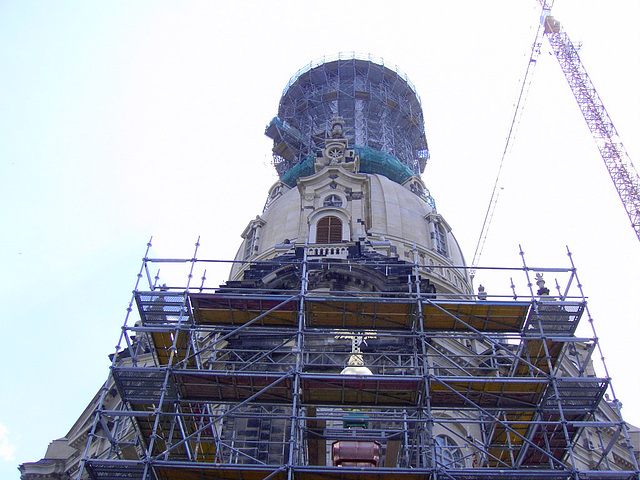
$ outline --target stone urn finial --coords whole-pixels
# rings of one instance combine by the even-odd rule
[[[344,123],[345,123],[343,118],[339,116],[335,116],[331,118],[328,138],[344,138]]]
[[[550,293],[549,289],[545,287],[545,281],[542,273],[536,273],[536,283],[539,288],[538,287],[537,295],[542,296],[546,296]]]

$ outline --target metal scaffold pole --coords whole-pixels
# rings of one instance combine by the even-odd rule
[[[139,287],[141,279],[143,278],[143,273],[146,268],[146,264],[152,244],[153,236],[147,241],[145,253],[141,263],[140,269],[137,275],[132,295],[127,308],[125,318],[118,343],[115,347],[115,351],[112,358],[112,366],[116,364],[122,341],[126,341],[131,353],[131,346],[126,332],[131,314],[133,310],[133,305],[135,301],[135,293]],[[112,376],[112,371],[110,370],[107,381],[103,385],[101,389],[100,398],[95,413],[92,426],[88,435],[88,439],[81,460],[77,476],[77,480],[82,480],[85,473],[86,463],[92,442],[96,435],[96,430],[100,421],[102,411],[104,407],[105,399]]]
[[[220,477],[292,480],[336,476],[349,480],[360,474],[387,480],[418,474],[440,479],[506,480],[519,476],[528,480],[597,480],[599,474],[582,466],[587,453],[595,465],[606,467],[609,480],[627,480],[638,471],[636,463],[618,473],[610,455],[629,451],[629,435],[616,404],[601,402],[610,380],[594,376],[590,356],[597,347],[597,337],[575,337],[574,333],[586,305],[574,268],[529,267],[522,254],[522,267],[496,269],[507,276],[507,285],[525,282],[529,293],[475,296],[468,293],[440,295],[429,290],[428,276],[437,270],[444,279],[451,275],[445,270],[459,266],[421,265],[419,252],[414,248],[412,262],[375,264],[376,268],[402,279],[403,291],[328,290],[309,287],[317,279],[336,279],[363,266],[358,262],[322,257],[324,250],[298,244],[294,253],[281,261],[255,262],[251,268],[285,273],[290,283],[276,289],[223,286],[212,291],[189,288],[200,259],[152,259],[169,266],[189,264],[186,285],[157,286],[159,280],[152,280],[149,293],[136,288],[133,295],[142,319],[122,331],[137,333],[134,341],[113,360],[110,392],[95,413],[79,479],[122,480],[130,478],[176,480],[196,473],[204,480]],[[554,296],[545,288],[542,273],[568,283]],[[588,433],[601,445],[588,452],[582,447]],[[373,460],[350,461],[348,456],[366,450]],[[146,257],[139,277],[153,260]],[[522,279],[508,277],[518,269]],[[107,425],[117,419],[118,428]]]
[[[164,377],[158,403],[155,410],[154,423],[145,456],[144,461],[143,479],[151,478],[151,471],[154,454],[154,449],[159,437],[158,430],[161,418],[161,414],[165,405],[167,395],[169,391],[169,384],[174,366],[176,365],[176,357],[179,347],[179,339],[183,338],[182,327],[184,322],[189,319],[188,308],[187,310],[188,295],[198,251],[200,239],[198,237],[190,264],[190,268],[185,289],[183,293],[183,301],[180,309],[179,316],[175,329],[172,335],[173,339],[166,367],[164,369]],[[192,457],[192,453],[189,448],[188,444],[185,444],[188,457]],[[173,417],[179,421],[179,417]],[[187,352],[184,353],[186,358]]]
[[[293,374],[293,384],[291,412],[291,427],[290,432],[287,476],[288,480],[293,480],[294,476],[294,467],[299,464],[300,460],[301,432],[302,428],[301,424],[300,399],[300,376],[302,369],[302,360],[304,348],[304,339],[303,332],[305,325],[305,303],[307,292],[308,281],[307,274],[307,263],[308,245],[305,245],[301,264],[300,281],[300,287],[297,317],[297,329],[294,355],[295,357],[295,364]]]

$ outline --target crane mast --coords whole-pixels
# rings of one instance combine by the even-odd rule
[[[640,241],[640,178],[604,106],[580,59],[576,49],[558,21],[549,15],[544,1],[540,1],[543,7],[543,23],[545,35],[548,39],[554,53],[567,80],[589,129],[596,143],[604,162],[637,236]]]

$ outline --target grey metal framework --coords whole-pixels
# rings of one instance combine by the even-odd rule
[[[543,0],[539,0],[543,8],[545,33],[592,135],[637,237],[640,241],[640,178],[607,111],[581,61],[577,50],[566,33],[555,19],[548,15],[548,8]]]
[[[274,140],[274,164],[280,176],[304,159],[322,149],[327,135],[327,127],[333,117],[340,116],[345,120],[345,135],[350,145],[365,146],[394,155],[416,175],[423,171],[428,158],[428,149],[425,135],[423,115],[419,97],[407,77],[394,66],[386,66],[382,59],[370,55],[340,54],[334,57],[326,57],[311,63],[294,75],[285,88],[279,104],[278,114],[267,127],[266,134]]]
[[[520,276],[526,291],[521,295],[511,280],[512,290],[505,296],[434,295],[420,292],[421,264],[413,264],[407,293],[308,291],[309,272],[350,263],[305,255],[295,264],[301,279],[299,291],[207,288],[203,270],[214,261],[198,259],[196,253],[189,259],[144,258],[109,378],[97,409],[78,478],[105,479],[359,479],[626,479],[639,478],[626,426],[618,412],[610,419],[600,413],[605,391],[613,396],[607,372],[598,377],[591,366],[593,357],[601,356],[596,336],[575,337],[580,318],[589,312],[572,261],[570,268],[534,268],[524,265],[495,271]],[[329,464],[331,443],[348,440],[378,442],[382,453],[378,467],[342,467]],[[362,340],[359,354],[371,375],[340,374],[352,353],[353,338]],[[184,266],[185,285],[161,283],[175,280],[150,273],[156,266]],[[556,277],[557,294],[532,291],[538,273]],[[626,444],[631,464],[624,468],[613,460],[612,450]],[[585,469],[578,457],[584,453],[587,431],[591,464]],[[459,448],[436,442],[437,432],[444,432]],[[366,428],[349,428],[350,421],[366,423]],[[615,395],[606,405],[618,407]],[[146,276],[149,288],[139,288]],[[108,400],[119,396],[114,408]],[[192,285],[202,275],[200,286]],[[132,321],[136,309],[140,319]]]

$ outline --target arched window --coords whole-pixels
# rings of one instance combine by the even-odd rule
[[[435,448],[436,462],[442,466],[452,468],[464,468],[464,462],[460,448],[458,446],[453,439],[446,435],[439,435],[435,437]]]
[[[257,249],[257,228],[252,228],[245,238],[245,244],[244,259],[246,260],[253,256]]]
[[[438,222],[434,224],[434,241],[437,252],[442,255],[448,256],[448,251],[446,239],[446,233],[445,229],[442,224]]]
[[[338,243],[342,241],[342,222],[337,216],[326,216],[317,221],[316,243]]]

